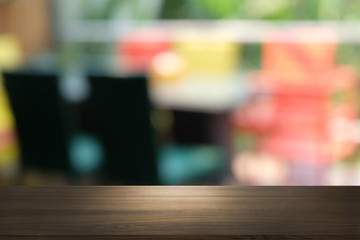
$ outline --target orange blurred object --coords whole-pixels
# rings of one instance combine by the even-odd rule
[[[310,81],[307,74],[322,71],[327,71],[332,69],[336,66],[334,65],[337,46],[335,35],[326,29],[298,29],[283,33],[275,33],[269,36],[263,46],[262,65],[264,72],[273,76],[275,81],[289,81],[293,83],[305,81]]]

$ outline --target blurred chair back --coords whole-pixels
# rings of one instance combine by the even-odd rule
[[[59,95],[57,78],[56,75],[43,75],[31,73],[6,73],[4,76],[5,85],[13,112],[15,119],[16,127],[21,149],[21,153],[22,163],[25,168],[30,168],[58,170],[68,170],[68,163],[67,144],[63,121],[63,114],[61,114],[61,107],[63,103]]]
[[[131,77],[120,77],[120,78],[100,76],[91,76],[89,79],[91,87],[90,102],[92,117],[95,127],[95,134],[99,139],[103,146],[105,155],[104,167],[103,171],[108,183],[113,184],[157,184],[157,168],[150,117],[150,108],[147,89],[147,84],[145,76]]]

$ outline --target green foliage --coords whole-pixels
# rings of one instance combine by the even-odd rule
[[[355,67],[355,69],[358,69],[358,66],[360,66],[360,57],[359,59],[360,53],[360,48],[359,44],[343,44],[339,45],[337,57],[337,64],[346,65],[351,65]]]
[[[84,19],[91,19],[95,20],[106,19],[110,19],[114,14],[117,9],[128,2],[129,1],[123,0],[104,0],[102,5],[98,3],[100,2],[96,1],[92,1],[86,0],[82,2],[82,14],[81,14]]]
[[[243,45],[242,56],[243,59],[242,64],[244,69],[260,69],[261,67],[261,58],[260,60],[261,52],[261,45],[259,44],[248,44],[244,46]]]
[[[221,1],[217,0],[195,0],[191,2],[193,2],[193,6],[196,7],[204,7],[210,15],[211,16],[216,19],[224,19],[229,18],[236,17],[238,11],[241,6],[242,6],[241,1],[237,0],[225,0]]]
[[[166,19],[197,19],[201,18],[206,19],[242,19],[265,20],[318,20],[322,19],[331,20],[360,19],[360,5],[358,0],[165,0],[163,6],[162,17]]]

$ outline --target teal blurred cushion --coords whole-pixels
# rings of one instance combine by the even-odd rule
[[[224,151],[218,147],[206,145],[183,146],[179,145],[169,145],[160,150],[159,159],[159,175],[161,183],[167,185],[171,185],[188,184],[196,180],[196,181],[202,178],[221,170],[224,165],[225,157]]]

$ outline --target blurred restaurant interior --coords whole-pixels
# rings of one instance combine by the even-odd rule
[[[360,185],[359,67],[360,63],[360,4],[353,0],[120,0],[0,0],[0,185],[279,185]]]

